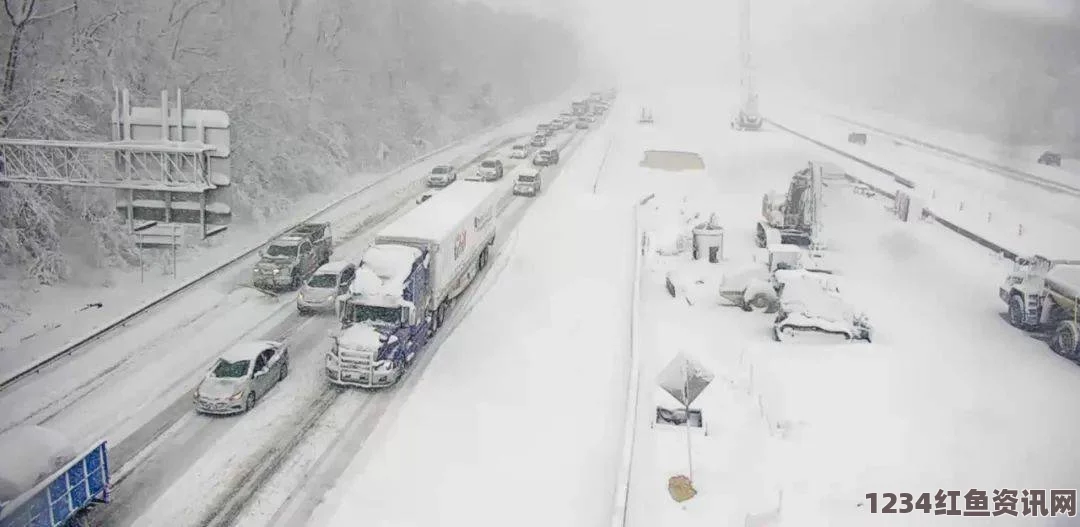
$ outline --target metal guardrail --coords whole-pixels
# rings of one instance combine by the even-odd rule
[[[175,288],[143,304],[134,310],[124,315],[78,339],[59,350],[25,367],[14,374],[0,381],[0,392],[25,378],[52,364],[105,335],[126,325],[144,313],[164,303],[250,256],[258,252],[266,243],[292,229],[295,225],[290,225],[276,232],[267,239],[243,251]],[[444,152],[461,146],[478,136],[492,132],[552,103],[548,102],[525,109],[504,122],[479,131],[472,136],[449,144],[415,158],[388,172],[371,183],[351,192],[293,223],[302,223],[318,217],[410,168]]]
[[[937,152],[939,154],[952,157],[966,164],[989,171],[1008,178],[1033,185],[1050,191],[1061,192],[1074,196],[1080,196],[1080,187],[1074,186],[1044,178],[1028,172],[980,158],[949,148],[924,141],[902,134],[885,130],[874,126],[838,115],[832,115],[832,117],[850,124],[868,129],[902,142]]]
[[[651,194],[640,201],[634,211],[635,259],[631,297],[630,343],[631,366],[628,378],[627,401],[624,434],[624,442],[614,498],[610,527],[626,527],[629,510],[633,455],[635,446],[638,416],[638,398],[640,390],[640,358],[638,347],[640,284],[644,257],[648,247],[647,238],[639,223],[640,208],[654,198],[656,194]]]

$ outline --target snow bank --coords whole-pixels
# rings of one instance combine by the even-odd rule
[[[77,454],[69,440],[57,431],[44,427],[31,425],[12,428],[0,434],[0,499],[0,503],[9,501],[27,491],[74,459]]]

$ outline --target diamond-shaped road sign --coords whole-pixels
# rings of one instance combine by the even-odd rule
[[[714,379],[714,374],[698,362],[680,352],[660,373],[657,379],[658,385],[670,394],[685,406],[689,406]]]

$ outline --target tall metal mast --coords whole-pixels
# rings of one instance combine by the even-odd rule
[[[738,117],[732,126],[741,130],[758,130],[761,126],[761,120],[758,108],[758,97],[754,84],[754,75],[752,57],[752,50],[750,4],[751,0],[740,0],[740,67],[741,81],[740,108]]]

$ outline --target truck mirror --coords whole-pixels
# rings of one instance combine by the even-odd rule
[[[410,318],[411,318],[410,314],[411,310],[407,307],[403,307],[401,311],[401,322],[406,324],[410,322]]]

